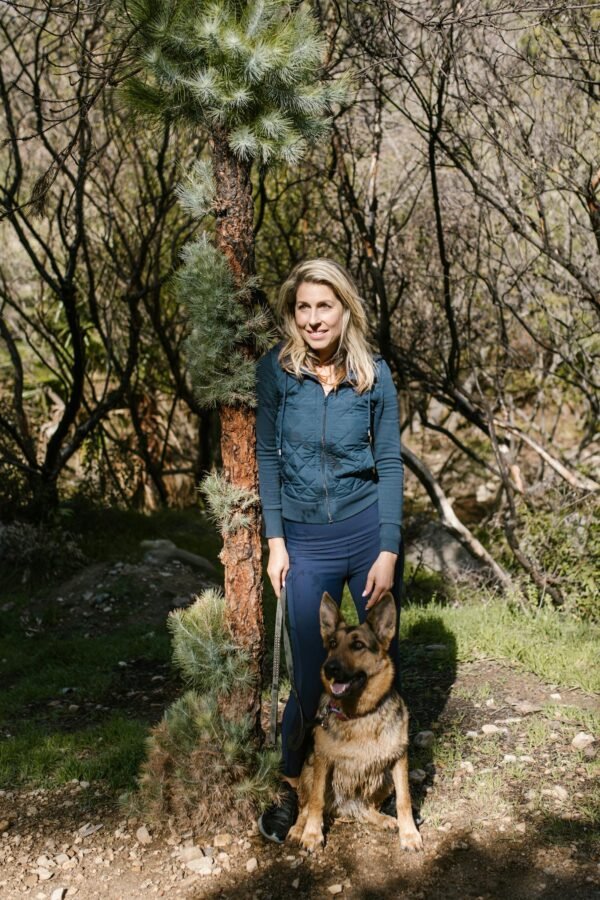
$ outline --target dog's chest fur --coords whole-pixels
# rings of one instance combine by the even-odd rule
[[[334,814],[353,815],[357,805],[384,799],[393,787],[390,770],[396,761],[406,752],[408,740],[407,716],[401,699],[395,692],[378,709],[367,715],[352,719],[345,719],[332,715],[327,718],[327,728],[317,728],[314,733],[315,753],[327,759],[331,766],[331,779],[326,804]]]

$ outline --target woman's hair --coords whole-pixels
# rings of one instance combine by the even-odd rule
[[[319,360],[318,356],[305,342],[295,320],[296,291],[303,282],[328,285],[343,305],[343,320],[339,344],[332,361],[335,365],[336,376],[335,387],[348,375],[359,393],[369,390],[373,385],[375,378],[375,365],[367,341],[367,318],[355,284],[346,270],[335,261],[325,258],[317,258],[297,264],[281,287],[278,298],[277,311],[284,335],[284,343],[278,356],[281,366],[298,378],[302,377],[301,367],[305,367],[312,371]]]

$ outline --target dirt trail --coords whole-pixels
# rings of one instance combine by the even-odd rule
[[[404,691],[413,718],[411,732],[432,731],[431,746],[411,751],[412,793],[423,819],[424,854],[402,854],[394,834],[348,823],[333,823],[323,853],[311,858],[294,846],[265,844],[251,822],[246,831],[224,834],[179,832],[167,821],[159,828],[136,817],[125,818],[116,797],[98,785],[75,782],[53,790],[0,792],[0,897],[4,900],[25,896],[43,900],[162,897],[177,898],[218,898],[340,897],[361,900],[380,898],[505,900],[592,900],[600,897],[598,834],[594,831],[593,776],[598,740],[579,750],[572,745],[577,734],[590,732],[592,715],[598,712],[597,698],[544,683],[490,659],[457,666],[451,636],[433,646],[404,642]],[[140,613],[158,621],[173,598],[189,596],[191,583],[198,589],[198,575],[178,564],[176,584],[170,579],[169,591],[146,596]],[[87,602],[86,630],[103,628],[108,616],[91,596]],[[143,672],[125,669],[122,699],[131,689],[138,690]],[[80,581],[60,591],[66,619],[72,591],[85,596],[86,585]],[[94,586],[110,584],[109,568],[93,572]],[[118,567],[119,578],[143,576],[139,566],[133,571]],[[158,697],[166,703],[171,688]]]

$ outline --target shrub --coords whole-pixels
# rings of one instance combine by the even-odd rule
[[[225,621],[225,602],[221,591],[210,589],[203,592],[191,607],[170,613],[169,626],[173,638],[174,662],[191,688],[167,710],[161,722],[153,730],[148,742],[148,754],[141,773],[139,799],[146,813],[158,821],[169,815],[198,829],[236,825],[255,815],[257,805],[271,796],[275,786],[279,755],[256,745],[251,716],[230,715],[226,700],[236,692],[244,693],[251,679],[247,656],[232,642]]]

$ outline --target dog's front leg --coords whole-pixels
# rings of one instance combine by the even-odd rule
[[[303,848],[312,852],[316,851],[324,844],[323,827],[323,816],[325,801],[326,783],[329,767],[326,761],[321,757],[315,754],[312,784],[307,806],[307,818],[300,842]]]
[[[422,849],[422,839],[415,825],[412,813],[408,775],[408,758],[405,752],[402,757],[396,762],[392,770],[393,779],[396,793],[397,819],[401,849],[412,851],[418,851]]]

